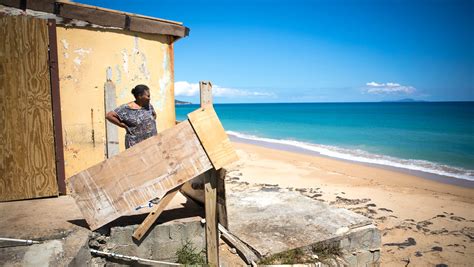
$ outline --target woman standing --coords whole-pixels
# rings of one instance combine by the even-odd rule
[[[128,148],[148,138],[157,134],[156,121],[156,113],[153,107],[150,103],[150,89],[145,85],[138,85],[130,92],[135,96],[135,101],[122,105],[111,111],[106,114],[106,119],[112,123],[126,130],[125,141],[125,147]]]

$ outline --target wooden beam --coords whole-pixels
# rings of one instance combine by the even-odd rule
[[[238,254],[239,254],[244,261],[249,265],[256,265],[256,263],[259,259],[255,252],[250,249],[247,245],[238,238],[228,231],[223,225],[219,224],[218,227],[219,231],[221,232],[221,236],[228,245],[236,249]]]
[[[154,208],[140,225],[134,232],[133,237],[137,240],[141,240],[146,233],[147,233],[149,229],[155,222],[166,207],[178,192],[180,187],[177,187],[166,194]]]
[[[3,5],[10,7],[21,9],[22,9],[22,2],[24,2],[24,0],[0,0],[0,4]]]
[[[154,20],[178,25],[182,25],[184,23],[175,21],[158,18],[147,16],[131,13],[101,7],[84,4],[68,1],[70,0],[56,0],[55,2],[67,4],[72,6],[76,6],[86,8],[95,9],[111,13],[122,14],[129,15],[127,16],[132,16]],[[28,0],[31,1],[55,1],[53,0]]]
[[[97,9],[99,8],[86,7],[78,5],[66,3],[60,3],[59,16],[70,19],[76,19],[86,21],[90,23],[108,27],[114,27],[125,28],[125,19],[126,15],[124,14],[108,12],[108,11]]]
[[[191,122],[193,128],[200,140],[205,150],[215,169],[217,170],[232,162],[236,161],[238,158],[236,153],[227,135],[212,106],[207,106],[204,108],[199,109],[188,114],[189,121]]]
[[[56,21],[53,19],[48,19],[49,45],[49,62],[50,72],[51,94],[53,117],[54,136],[55,148],[56,175],[59,193],[63,195],[66,195],[65,172],[64,151],[63,140],[61,108],[59,74],[57,46]]]
[[[163,22],[162,21],[152,20],[140,17],[130,16],[130,25],[129,29],[132,31],[148,33],[159,34],[170,35],[179,37],[183,37],[187,36],[188,32],[189,32],[186,27],[180,25]]]
[[[217,183],[217,210],[218,222],[222,225],[227,228],[228,227],[227,210],[225,194],[225,178],[227,170],[223,168],[220,169],[216,171]]]
[[[217,207],[216,203],[217,197],[217,179],[215,170],[211,170],[206,173],[204,189],[205,189],[205,206],[206,228],[206,249],[208,264],[211,266],[219,266],[218,245],[218,234],[217,230],[218,226],[217,219]]]
[[[27,0],[27,9],[49,13],[54,13],[55,9],[55,0]]]
[[[201,81],[199,82],[200,90],[200,104],[201,108],[203,108],[207,106],[211,106],[213,105],[212,90],[212,85],[210,81]]]
[[[115,156],[77,174],[68,179],[68,184],[76,203],[82,212],[91,229],[94,230],[116,219],[121,216],[134,214],[136,207],[143,205],[156,198],[161,198],[170,190],[199,175],[211,169],[212,166],[189,122],[185,121],[160,133],[126,150]]]

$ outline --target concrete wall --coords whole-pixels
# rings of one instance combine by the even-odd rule
[[[134,33],[118,30],[112,30],[89,28],[69,28],[58,26],[57,31],[59,71],[66,177],[70,176],[80,171],[100,162],[106,158],[106,141],[104,85],[108,77],[114,83],[117,106],[134,100],[130,92],[133,87],[138,84],[147,84],[151,90],[151,101],[158,115],[157,124],[159,132],[175,125],[174,88],[173,48],[170,36]],[[124,150],[124,130],[119,128],[119,136],[120,150]]]

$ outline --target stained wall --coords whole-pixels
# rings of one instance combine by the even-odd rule
[[[59,72],[66,178],[71,176],[80,171],[100,162],[106,158],[106,139],[104,86],[108,77],[115,86],[115,98],[117,106],[134,100],[130,92],[133,87],[138,84],[145,84],[149,86],[151,91],[151,101],[158,115],[157,122],[158,132],[175,125],[173,49],[170,36],[133,33],[120,30],[85,28],[68,28],[58,26],[57,31]],[[124,129],[119,129],[119,141],[120,151],[124,150]]]

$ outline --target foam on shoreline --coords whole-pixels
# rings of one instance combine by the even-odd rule
[[[461,168],[439,164],[422,160],[401,159],[384,155],[379,155],[360,150],[351,150],[338,147],[308,143],[292,140],[288,140],[265,138],[245,134],[233,131],[227,131],[227,133],[233,140],[259,145],[263,145],[272,148],[295,151],[293,152],[313,153],[317,155],[333,158],[385,167],[394,168],[401,170],[405,170],[409,172],[413,171],[419,174],[426,173],[430,176],[421,175],[419,176],[462,186],[474,187],[474,170],[466,170]]]

